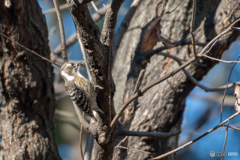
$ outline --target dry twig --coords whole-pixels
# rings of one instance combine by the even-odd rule
[[[62,57],[63,55],[64,62],[67,62],[68,60],[66,48],[66,43],[64,31],[64,28],[61,15],[60,12],[59,5],[57,0],[53,0],[56,11],[57,16],[59,24],[60,31],[61,41]]]
[[[236,62],[231,69],[228,79],[226,87],[224,93],[222,100],[221,107],[221,113],[220,122],[222,122],[222,115],[224,102],[226,94],[226,93],[228,86],[229,81],[233,70],[236,65]],[[240,56],[237,58],[237,62],[239,60]]]
[[[153,158],[153,160],[155,160],[160,159],[172,154],[177,152],[177,151],[181,150],[190,145],[194,143],[207,135],[217,129],[222,126],[227,122],[240,114],[240,112],[238,112],[234,114],[222,122],[218,124],[218,125],[213,128],[209,130],[205,133],[193,140],[171,151],[157,157]]]
[[[59,67],[61,67],[61,66],[44,57],[33,51],[29,49],[15,41],[8,37],[2,33],[0,33],[0,35],[1,35],[6,38],[13,42],[21,47],[34,54],[46,61],[47,61]]]
[[[196,0],[193,0],[193,6],[192,17],[190,29],[191,36],[192,42],[193,52],[196,59],[197,57],[196,48],[195,43],[194,28],[195,19],[196,7]]]
[[[224,146],[223,147],[221,160],[225,159],[224,158],[224,153],[226,145],[228,134],[229,122],[228,120],[228,124],[226,128],[226,133],[224,142]]]

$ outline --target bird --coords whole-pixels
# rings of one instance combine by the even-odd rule
[[[80,68],[81,63],[66,62],[61,66],[60,73],[63,78],[65,82],[65,87],[68,94],[72,100],[82,111],[86,113],[96,122],[96,119],[93,114],[93,110],[99,113],[104,114],[104,112],[98,107],[97,102],[97,98],[96,87],[102,89],[102,87],[95,85],[87,79],[79,72],[78,71]]]

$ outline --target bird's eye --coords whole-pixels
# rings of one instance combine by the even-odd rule
[[[74,63],[70,64],[74,67]]]

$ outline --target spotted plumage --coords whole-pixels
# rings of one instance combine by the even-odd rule
[[[78,72],[78,70],[80,66],[79,64],[70,62],[66,62],[61,68],[61,75],[65,81],[65,87],[68,94],[72,100],[80,109],[88,114],[96,121],[96,120],[92,113],[92,110],[99,112],[103,114],[104,114],[102,110],[99,108],[98,107],[96,100],[96,95],[95,86],[83,76]]]

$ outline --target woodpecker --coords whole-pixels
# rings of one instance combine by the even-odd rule
[[[99,86],[97,86],[93,84],[88,80],[79,72],[78,71],[80,67],[81,63],[66,62],[66,63],[62,65],[60,72],[65,82],[65,87],[68,94],[72,100],[81,110],[90,115],[91,119],[92,118],[95,122],[96,120],[92,112],[93,111],[99,112],[103,114],[105,113],[98,107],[96,99],[97,94],[96,93],[95,88],[97,87],[102,88]]]

